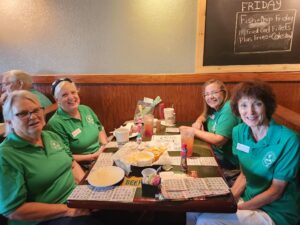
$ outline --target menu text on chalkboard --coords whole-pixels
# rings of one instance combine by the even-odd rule
[[[203,65],[246,65],[269,64],[296,64],[300,63],[300,19],[298,13],[300,9],[300,0],[210,0],[206,0],[206,11]]]

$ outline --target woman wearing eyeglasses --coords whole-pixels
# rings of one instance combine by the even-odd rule
[[[3,107],[3,113],[6,124],[7,136],[0,146],[0,213],[9,218],[9,225],[54,225],[99,224],[99,221],[94,221],[94,217],[88,216],[90,214],[89,210],[68,208],[65,203],[67,198],[75,187],[75,180],[79,181],[83,178],[84,173],[76,161],[73,160],[71,152],[58,135],[50,131],[42,131],[45,124],[44,115],[44,111],[35,95],[27,91],[21,91],[15,91],[9,94]]]
[[[80,105],[80,98],[78,94],[78,90],[74,82],[68,78],[55,80],[52,85],[52,93],[58,105],[58,109],[48,122],[46,128],[60,135],[67,146],[69,146],[73,154],[74,159],[82,164],[96,160],[107,142],[107,137],[104,129],[96,114],[94,113],[92,109],[84,105]]]
[[[231,225],[295,225],[300,223],[300,194],[299,179],[300,151],[300,142],[299,135],[287,128],[275,122],[272,117],[276,107],[276,101],[275,96],[270,86],[263,82],[259,81],[250,81],[237,84],[231,103],[231,107],[234,113],[244,121],[233,129],[233,153],[238,157],[240,164],[241,172],[231,189],[233,195],[238,202],[237,212],[233,214],[201,213],[187,213],[187,225],[214,225],[218,224]]]
[[[203,86],[204,110],[192,126],[194,130],[195,136],[206,142],[211,144],[215,154],[222,168],[230,170],[238,168],[237,158],[233,156],[232,151],[232,143],[231,138],[232,134],[232,130],[240,121],[232,112],[230,106],[229,97],[229,93],[225,85],[222,81],[216,80],[208,80]]]

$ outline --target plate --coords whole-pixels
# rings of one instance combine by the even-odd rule
[[[95,187],[106,187],[111,186],[118,183],[119,182],[123,179],[125,174],[124,170],[118,167],[114,166],[104,166],[106,167],[101,167],[98,169],[94,171],[88,176],[87,180],[89,184]]]
[[[137,131],[136,133],[132,133],[130,136],[129,134],[129,138],[132,138],[137,136],[138,135]],[[113,136],[115,137],[115,132],[113,132]]]
[[[176,125],[174,124],[166,124],[165,120],[162,120],[161,123],[161,125],[168,127],[172,127]]]
[[[136,137],[138,135],[137,131],[136,133],[132,133],[129,137],[130,138]]]

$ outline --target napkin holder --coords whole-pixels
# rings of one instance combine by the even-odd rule
[[[154,185],[146,184],[142,183],[142,196],[145,197],[155,198],[155,195],[159,193],[159,187],[158,185]]]

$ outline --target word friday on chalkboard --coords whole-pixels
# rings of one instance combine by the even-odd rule
[[[205,34],[204,43],[204,65],[234,65],[279,64],[295,64],[300,63],[300,15],[296,16],[300,9],[300,0],[207,0],[206,9]]]

